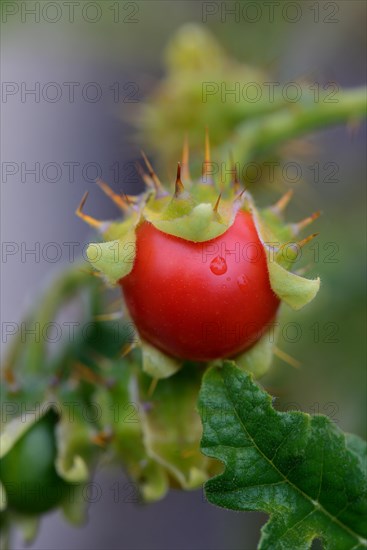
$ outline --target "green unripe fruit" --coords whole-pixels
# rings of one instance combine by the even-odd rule
[[[21,437],[0,461],[0,479],[6,491],[8,507],[21,513],[36,514],[47,511],[55,507],[65,497],[70,486],[58,475],[55,466],[55,461],[57,454],[56,441],[54,431],[57,420],[57,416],[53,411],[49,411],[25,433]]]

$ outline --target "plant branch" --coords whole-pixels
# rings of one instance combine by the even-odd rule
[[[308,93],[300,103],[291,103],[279,111],[254,120],[244,122],[237,127],[233,143],[225,146],[232,150],[235,157],[247,161],[254,159],[283,143],[307,133],[332,125],[361,120],[366,115],[367,107],[367,101],[366,88],[362,87],[341,92],[331,103],[330,92],[321,94],[317,101]]]

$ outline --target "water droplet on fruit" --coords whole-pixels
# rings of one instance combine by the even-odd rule
[[[247,276],[243,274],[244,275],[240,275],[237,280],[238,288],[239,286],[240,290],[245,291],[247,290],[247,288],[249,281]]]
[[[232,280],[230,279],[232,278],[228,277],[226,279],[228,282]]]
[[[225,259],[220,256],[217,256],[211,261],[210,265],[210,269],[214,275],[223,275],[227,270],[227,265]]]

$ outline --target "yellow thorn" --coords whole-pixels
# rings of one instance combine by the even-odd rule
[[[136,346],[136,343],[134,342],[132,342],[127,344],[122,348],[122,352],[120,356],[122,358],[123,358],[129,354]]]
[[[181,180],[181,166],[179,162],[178,161],[177,172],[175,187],[175,191],[174,195],[175,197],[179,197],[185,190],[184,186]]]
[[[107,183],[106,183],[100,179],[97,179],[96,182],[97,184],[108,197],[118,206],[123,210],[127,210],[129,205],[126,202],[123,198],[123,197],[117,194],[109,187]]]
[[[319,235],[318,231],[317,233],[314,233],[305,238],[300,241],[296,242],[297,246],[302,248],[304,246],[309,242]]]
[[[7,365],[4,369],[4,378],[8,385],[13,386],[16,384],[16,379],[14,373],[11,369],[10,365]]]
[[[220,193],[214,206],[213,209],[213,210],[216,214],[218,211],[219,204],[221,199],[222,193]]]
[[[206,127],[205,132],[205,159],[204,159],[206,163],[210,163],[211,159],[210,150],[210,145],[209,132],[208,127]]]
[[[189,458],[196,455],[197,451],[194,449],[185,449],[187,450],[183,450],[181,453],[182,458]]]
[[[157,378],[153,378],[150,385],[147,393],[148,397],[152,397],[153,394],[157,386],[159,379]]]
[[[185,137],[182,152],[182,160],[181,164],[182,168],[182,178],[184,179],[191,180],[190,172],[189,167],[189,149],[188,136],[186,133]]]
[[[122,297],[118,297],[118,298],[112,300],[107,306],[108,309],[114,309],[117,307],[121,308],[122,307],[124,302],[122,301]]]
[[[125,202],[127,206],[131,208],[136,202],[136,198],[133,196],[125,194],[127,193],[122,193],[122,198]]]
[[[105,431],[101,431],[91,436],[91,440],[93,444],[97,445],[104,448],[111,441],[113,437],[113,434]]]
[[[84,380],[93,384],[97,384],[100,385],[104,383],[104,381],[102,377],[93,371],[90,367],[85,364],[81,362],[76,362],[74,365],[75,374],[77,375],[77,378]]]
[[[312,223],[314,221],[320,217],[321,213],[321,211],[316,211],[316,212],[297,223],[293,224],[292,225],[293,230],[296,234]]]
[[[288,241],[281,245],[278,253],[276,254],[283,258],[283,253],[285,248],[292,247],[294,248],[297,255],[295,259],[297,259],[299,249],[303,247],[309,242],[319,235],[319,233],[314,233],[305,238],[301,240],[296,242],[292,241]]]
[[[242,199],[242,197],[246,191],[246,188],[244,188],[238,195],[235,199],[234,203],[235,202],[236,202]]]
[[[123,314],[121,311],[117,311],[117,312],[94,315],[93,320],[100,321],[108,321],[115,320],[123,318]]]
[[[361,120],[357,118],[352,118],[347,122],[346,127],[348,135],[352,140],[357,136],[362,124]]]
[[[87,199],[89,192],[88,194],[88,190],[84,195],[75,213],[79,217],[85,222],[91,226],[95,228],[100,228],[102,224],[102,222],[90,216],[83,213],[83,208]]]
[[[274,347],[274,353],[275,355],[286,363],[295,368],[300,368],[302,363],[277,347]]]
[[[141,151],[142,156],[148,170],[149,175],[151,178],[155,187],[156,191],[160,191],[164,189],[158,177],[154,171],[152,166],[149,161],[144,151]]]
[[[152,179],[145,173],[143,169],[137,161],[135,164],[135,168],[136,167],[138,173],[144,182],[146,186],[150,188],[154,188],[154,183]]]
[[[286,208],[292,197],[294,192],[293,189],[289,189],[273,206],[272,209],[277,213],[281,213]]]
[[[236,163],[234,161],[233,156],[231,151],[229,155],[230,156],[230,160],[231,170],[233,174],[233,181],[231,182],[233,186],[234,192],[236,194],[239,192],[240,188],[240,182],[238,176]]]
[[[88,270],[83,268],[79,268],[78,271],[82,273],[86,274],[90,276],[92,276],[103,279],[103,276],[101,272],[93,270],[94,269]]]
[[[205,153],[202,172],[202,177],[205,178],[210,174],[211,161],[210,148],[210,144],[208,127],[206,127],[205,132]],[[211,184],[212,184],[212,177],[208,177],[210,178],[204,183]]]

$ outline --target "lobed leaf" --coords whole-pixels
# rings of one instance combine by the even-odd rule
[[[345,435],[327,417],[319,415],[313,416],[300,412],[277,412],[272,406],[272,398],[252,381],[252,376],[239,370],[233,363],[227,361],[222,368],[212,368],[205,375],[199,401],[204,429],[201,449],[205,455],[222,461],[225,466],[223,473],[209,480],[205,487],[208,500],[215,505],[237,510],[264,511],[270,515],[270,519],[263,528],[259,550],[294,550],[309,549],[315,537],[321,539],[326,550],[355,550],[367,547],[367,524],[364,520],[367,509],[366,491],[367,487],[366,471],[363,465],[367,450],[366,443],[356,436]]]

